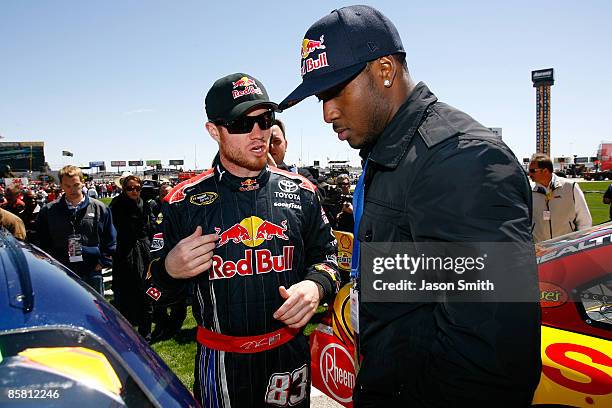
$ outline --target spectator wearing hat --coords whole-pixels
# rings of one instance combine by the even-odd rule
[[[302,40],[301,66],[302,82],[279,106],[285,109],[314,94],[321,101],[324,121],[331,124],[339,139],[359,150],[365,166],[354,193],[355,239],[353,275],[359,282],[359,328],[360,354],[363,358],[354,390],[355,407],[411,406],[418,407],[465,406],[490,406],[492,401],[501,401],[504,406],[529,406],[540,378],[540,313],[537,271],[531,232],[531,193],[527,177],[510,149],[488,129],[466,114],[440,101],[424,83],[413,81],[406,62],[406,53],[397,30],[391,21],[378,10],[367,6],[351,6],[335,10],[312,25]],[[521,296],[521,301],[505,303],[495,301],[498,291],[489,302],[462,302],[468,295],[447,290],[425,303],[413,300],[412,294],[396,294],[386,291],[383,298],[399,295],[398,304],[375,301],[362,297],[367,282],[387,275],[374,275],[371,268],[360,269],[359,254],[364,242],[378,243],[405,242],[419,249],[423,242],[454,243],[511,243],[526,256],[507,259],[500,270],[485,269],[483,278],[511,274],[521,293],[505,293],[506,297]]]

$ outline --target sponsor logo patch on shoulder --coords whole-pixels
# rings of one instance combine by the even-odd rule
[[[206,192],[202,193],[196,194],[190,197],[189,202],[192,204],[200,206],[204,205],[208,205],[212,203],[218,198],[218,194],[214,192]]]
[[[280,180],[279,183],[279,187],[283,192],[288,193],[293,193],[297,191],[298,189],[298,185],[294,182],[290,180]]]

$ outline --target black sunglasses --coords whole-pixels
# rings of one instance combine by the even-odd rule
[[[128,192],[134,191],[138,191],[137,192],[141,191],[141,187],[139,186],[129,186],[124,189]]]
[[[536,169],[530,168],[529,171],[529,173],[537,173],[535,172],[542,169],[536,168],[538,169]]]
[[[218,121],[212,122],[218,125],[224,126],[230,134],[245,134],[251,132],[256,122],[261,130],[265,130],[270,129],[273,124],[274,124],[275,116],[273,111],[267,111],[257,116],[243,116],[232,121],[224,122],[226,121]]]

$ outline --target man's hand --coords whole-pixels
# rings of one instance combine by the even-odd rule
[[[198,226],[193,234],[181,240],[168,254],[165,260],[165,266],[166,270],[171,277],[178,279],[185,279],[193,277],[209,269],[212,265],[213,252],[218,236],[215,234],[202,235],[202,227]]]
[[[300,328],[306,325],[315,312],[319,304],[321,293],[319,289],[319,285],[313,281],[305,280],[293,285],[288,290],[283,286],[278,287],[281,296],[285,301],[278,310],[274,313],[273,317],[282,322],[291,328]]]
[[[353,207],[351,203],[347,202],[346,202],[343,204],[342,211],[343,212],[350,214],[353,214]]]

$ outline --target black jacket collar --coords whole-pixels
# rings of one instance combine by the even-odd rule
[[[419,82],[405,101],[379,137],[376,143],[371,149],[362,149],[360,152],[361,157],[365,159],[369,155],[369,159],[379,165],[392,169],[397,167],[416,131],[420,125],[425,112],[429,106],[437,101],[436,97],[423,82]]]

